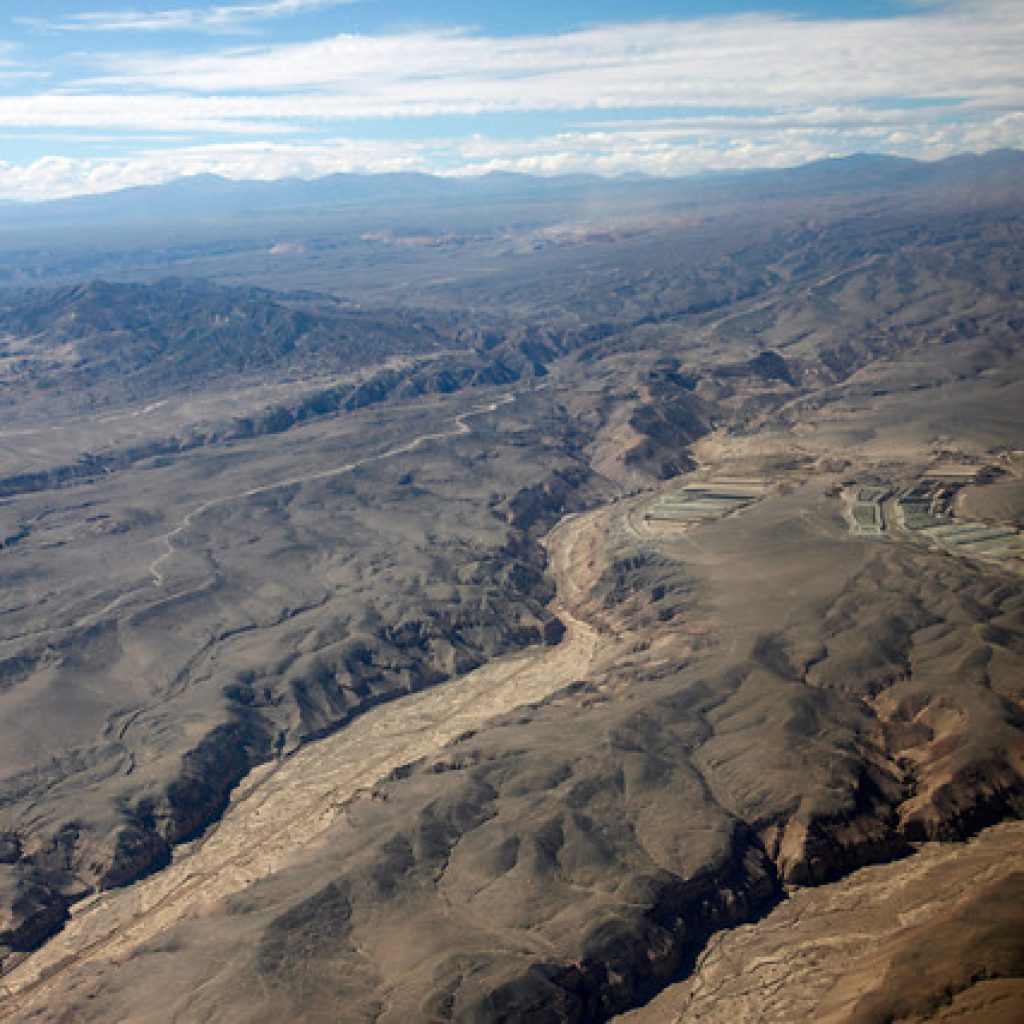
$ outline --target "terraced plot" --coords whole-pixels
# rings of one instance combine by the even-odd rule
[[[891,520],[887,519],[887,511],[894,488],[884,486],[865,486],[847,492],[847,519],[852,534],[862,536],[881,536],[895,528],[898,533],[926,539],[955,555],[974,558],[1014,572],[1024,571],[1024,535],[1011,526],[966,520],[956,517],[953,511],[954,501],[962,485],[977,475],[977,467],[960,467],[962,471],[957,479],[950,483],[950,473],[938,474],[929,471],[929,476],[901,489],[891,505]]]
[[[970,522],[953,522],[948,524],[929,526],[919,532],[954,553],[976,558],[1017,571],[1024,571],[1024,537],[1015,529]]]
[[[670,529],[722,518],[748,507],[765,495],[768,489],[767,484],[759,480],[745,479],[719,479],[686,486],[661,495],[643,515],[644,524],[650,529]]]
[[[886,524],[882,506],[883,501],[891,494],[891,488],[879,487],[864,487],[857,490],[850,498],[849,517],[852,532],[860,535],[877,536],[885,532]]]

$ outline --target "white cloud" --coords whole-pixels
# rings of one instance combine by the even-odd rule
[[[314,178],[337,172],[379,172],[414,171],[461,175],[503,170],[540,174],[587,172],[608,175],[639,171],[662,176],[683,176],[708,171],[791,166],[808,161],[868,149],[878,152],[906,153],[908,148],[920,157],[934,159],[965,151],[980,152],[1002,146],[1024,146],[1024,114],[1009,114],[983,125],[922,125],[878,123],[853,136],[844,128],[755,125],[751,130],[721,130],[702,125],[686,127],[636,122],[622,130],[569,131],[530,139],[499,139],[482,135],[409,141],[341,137],[317,142],[224,142],[211,145],[144,150],[132,156],[104,159],[44,158],[23,166],[0,162],[0,199],[36,200],[160,183],[187,175],[209,173],[236,179],[271,180],[286,177]]]
[[[72,83],[61,93],[43,94],[0,105],[0,124],[27,124],[37,115],[40,125],[121,125],[178,132],[195,116],[197,130],[205,130],[210,122],[288,118],[300,122],[391,117],[654,107],[720,108],[753,107],[797,112],[808,107],[855,105],[877,99],[963,101],[980,108],[1018,109],[1024,100],[1024,4],[1016,18],[996,21],[956,13],[866,22],[805,22],[760,16],[611,26],[557,36],[495,38],[459,32],[425,32],[375,37],[346,35],[301,45],[234,49],[211,55],[187,57],[108,55],[99,58],[107,73]]]
[[[242,180],[272,180],[284,177],[316,178],[335,172],[429,170],[436,155],[430,143],[415,144],[351,139],[338,139],[316,145],[279,143],[228,143],[143,151],[130,157],[73,159],[66,157],[47,157],[22,165],[0,162],[0,199],[35,201],[91,193],[105,192],[134,186],[158,184],[184,176],[207,173]]]
[[[94,94],[49,93],[32,96],[0,97],[0,128],[124,130],[176,134],[191,132],[219,132],[239,134],[294,132],[351,117],[351,107],[339,108],[338,98],[319,94],[291,94],[270,96],[196,96],[184,94],[138,94],[128,102],[116,93]],[[742,114],[692,114],[685,117],[588,121],[575,126],[575,130],[625,132],[634,127],[648,135],[661,130],[665,135],[776,132],[786,129],[860,131],[874,128],[915,127],[940,123],[950,115],[948,106],[879,109],[868,105],[851,104]]]
[[[36,67],[30,66],[23,60],[18,48],[11,42],[0,40],[0,82],[23,82],[37,80],[44,80],[48,77],[48,73]]]
[[[852,129],[899,125],[931,120],[940,117],[947,108],[942,105],[909,110],[905,108],[880,108],[860,105],[817,107],[805,110],[787,110],[778,112],[730,114],[693,114],[686,116],[651,118],[622,118],[584,121],[573,126],[578,129],[622,131],[637,129],[649,132],[661,129],[669,133],[683,130],[694,132],[756,131],[761,130],[772,131],[788,128]]]
[[[19,22],[41,30],[55,32],[180,31],[223,32],[245,27],[254,22],[289,16],[320,8],[354,4],[360,0],[265,0],[265,2],[223,4],[199,8],[174,8],[151,12],[133,10],[80,12],[60,20],[50,20],[43,18],[21,18]]]
[[[610,25],[556,35],[491,37],[456,31],[430,31],[381,36],[341,35],[309,43],[232,49],[193,57],[113,54],[88,86],[217,93],[306,91],[333,97],[344,117],[667,105],[720,106],[845,102],[872,97],[932,97],[993,96],[1009,88],[1024,90],[1024,4],[1009,14],[999,2],[982,7],[883,20],[809,21],[759,15]]]
[[[210,132],[252,132],[255,127],[261,132],[282,130],[283,122],[275,123],[274,118],[293,118],[301,115],[302,102],[300,97],[282,98],[272,101],[259,97],[206,97],[186,95],[145,94],[128,97],[114,93],[92,94],[54,93],[0,97],[0,127],[50,129],[54,128],[146,131],[151,133]]]

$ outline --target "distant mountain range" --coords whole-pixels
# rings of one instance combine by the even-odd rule
[[[1016,187],[1024,180],[1024,152],[1003,148],[983,155],[965,154],[930,163],[889,156],[865,154],[818,161],[794,168],[706,174],[689,178],[666,179],[632,175],[614,179],[582,174],[547,177],[501,172],[475,177],[449,178],[417,173],[361,174],[334,174],[314,180],[235,181],[207,174],[178,179],[165,184],[39,203],[0,206],[0,228],[20,228],[68,223],[77,227],[118,222],[190,220],[367,207],[397,207],[545,202],[584,196],[612,201],[625,194],[678,203],[770,199],[812,193],[825,195],[878,190],[896,191],[950,187]]]

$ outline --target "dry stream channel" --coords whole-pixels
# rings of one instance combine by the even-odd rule
[[[459,735],[517,707],[539,701],[587,674],[610,639],[576,616],[560,599],[553,607],[567,628],[561,644],[500,657],[461,677],[370,710],[337,733],[301,749],[285,759],[258,767],[239,786],[223,819],[200,838],[177,849],[169,867],[129,887],[100,893],[76,905],[66,928],[0,982],[0,1019],[11,1019],[46,1005],[75,979],[123,960],[166,928],[210,911],[219,900],[237,893],[302,856],[304,850],[345,814],[346,806],[395,769],[436,752]],[[564,576],[574,561],[573,553],[597,513],[567,517],[548,535],[547,544],[561,595],[565,592]]]

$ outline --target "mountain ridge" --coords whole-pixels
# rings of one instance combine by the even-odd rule
[[[552,197],[583,188],[594,194],[611,195],[624,191],[647,192],[657,196],[698,199],[726,192],[734,195],[737,185],[761,198],[763,189],[812,184],[821,191],[846,191],[853,187],[931,187],[964,184],[1011,184],[1024,170],[1024,151],[1006,148],[979,154],[961,153],[933,162],[872,153],[827,158],[791,167],[708,172],[682,177],[625,176],[605,177],[596,174],[534,175],[501,171],[466,177],[433,175],[421,172],[335,173],[315,178],[231,179],[210,173],[182,176],[161,184],[133,186],[115,191],[0,207],[0,228],[21,226],[27,216],[48,223],[64,219],[73,222],[114,216],[158,222],[161,218],[274,213],[356,205],[413,205],[425,201],[458,203]]]

